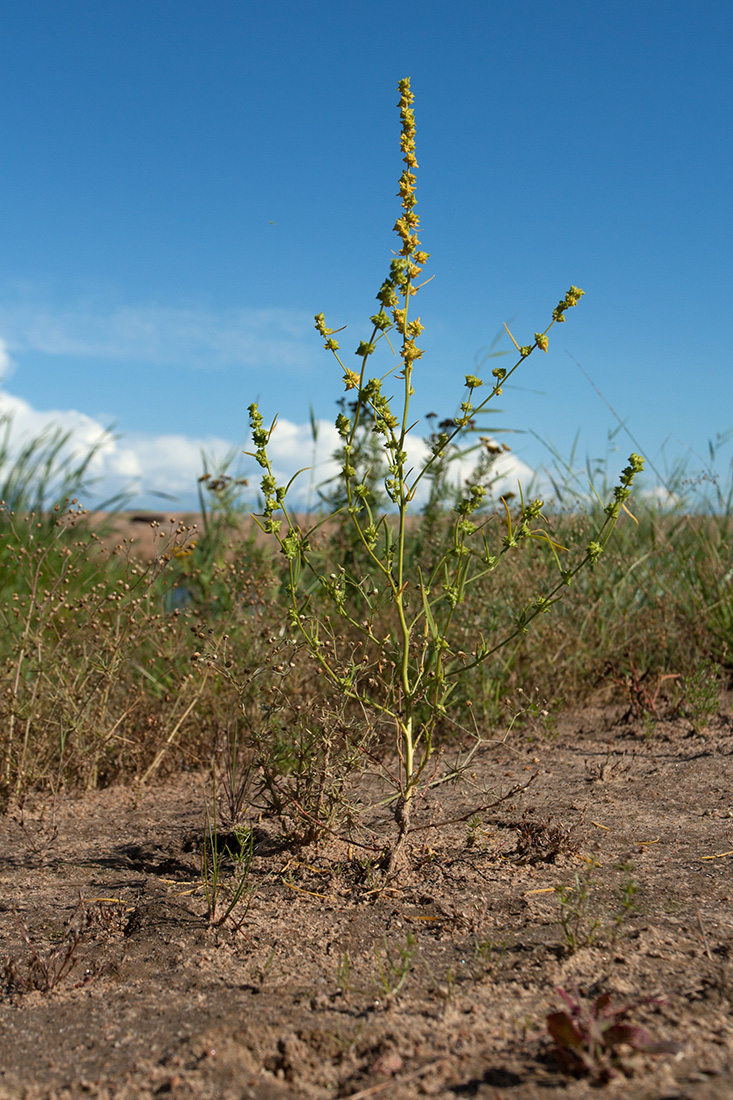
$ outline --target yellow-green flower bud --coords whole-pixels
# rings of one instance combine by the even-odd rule
[[[594,540],[587,545],[587,556],[591,566],[595,565],[603,551],[603,546]]]
[[[370,318],[371,323],[378,329],[382,331],[387,331],[392,327],[392,323],[388,315],[382,309],[379,313],[372,316]]]
[[[387,309],[397,305],[398,301],[398,296],[391,281],[385,281],[376,297]]]

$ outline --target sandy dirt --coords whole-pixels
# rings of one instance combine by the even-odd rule
[[[728,1100],[733,1094],[733,728],[729,703],[701,735],[683,720],[659,724],[652,738],[618,709],[588,709],[563,717],[552,737],[523,730],[474,761],[468,783],[440,786],[420,808],[412,840],[411,867],[384,889],[367,851],[336,840],[296,852],[283,846],[277,820],[250,812],[255,841],[248,900],[220,927],[211,927],[201,881],[205,796],[212,797],[210,776],[190,775],[145,789],[114,789],[31,804],[0,820],[0,1100],[85,1097],[244,1100],[432,1097],[537,1100],[604,1095],[649,1100]],[[622,1068],[602,1087],[555,1060],[545,1018],[562,1007],[558,985],[590,999],[608,991],[618,1006],[657,994],[664,1002],[642,1005],[630,1014],[655,1040],[677,1044],[676,1051],[652,1054],[621,1049]],[[571,886],[587,878],[587,904],[572,929],[574,951],[560,927],[558,885]],[[529,787],[470,822],[471,810],[535,776]],[[365,814],[373,827],[391,828],[385,809]]]

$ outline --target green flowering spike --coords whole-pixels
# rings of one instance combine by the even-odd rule
[[[470,496],[462,500],[458,505],[457,510],[460,515],[467,516],[475,512],[482,502],[487,490],[484,486],[478,485],[471,485],[469,489]],[[473,528],[472,523],[469,527]]]
[[[535,333],[535,340],[538,348],[543,351],[547,353],[548,351],[548,345],[549,343],[548,338],[545,334]]]
[[[385,281],[380,290],[377,296],[377,300],[381,302],[386,308],[392,308],[397,306],[399,300],[392,281]]]
[[[370,401],[374,402],[381,396],[381,380],[376,378],[368,380],[364,387],[360,390],[360,399],[366,402]]]
[[[299,556],[300,550],[300,541],[295,531],[290,531],[285,537],[282,542],[281,551],[289,561],[293,561]]]
[[[383,410],[379,409],[379,418],[375,426],[382,435],[387,435],[389,429],[394,430],[398,425],[398,420],[388,408]]]
[[[637,474],[643,471],[644,467],[644,459],[636,453],[632,453],[629,457],[629,465],[622,471],[621,480],[621,484],[625,486],[630,486]]]
[[[396,257],[390,263],[390,277],[393,285],[399,286],[403,286],[407,279],[407,273],[409,265],[407,259],[400,257]]]
[[[481,379],[474,375],[467,374],[465,377],[465,383],[467,388],[472,389],[478,388],[482,386],[483,382]]]
[[[587,545],[587,554],[588,560],[591,566],[595,565],[603,552],[603,546],[594,540]]]
[[[437,437],[432,447],[432,453],[437,456],[444,450],[449,440],[449,438],[446,432],[440,432]]]
[[[336,419],[335,425],[339,435],[343,438],[347,438],[351,429],[351,420],[342,413],[340,413]]]
[[[441,587],[447,601],[451,607],[455,608],[459,601],[459,592],[456,586],[452,584],[446,584]]]
[[[382,310],[377,314],[370,317],[371,323],[378,329],[382,331],[387,331],[392,327],[392,323],[388,315]]]
[[[518,617],[516,621],[516,628],[519,633],[523,635],[526,635],[528,631],[527,618],[527,612],[525,609]]]

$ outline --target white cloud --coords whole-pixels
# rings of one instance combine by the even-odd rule
[[[120,492],[130,492],[136,507],[155,507],[160,505],[156,494],[164,493],[181,499],[182,506],[195,507],[197,477],[202,473],[202,450],[215,460],[222,459],[231,449],[231,443],[212,437],[199,439],[176,435],[134,433],[125,437],[117,436],[92,417],[75,409],[35,409],[26,401],[0,389],[0,420],[10,425],[8,464],[32,441],[49,438],[59,431],[67,437],[56,462],[71,468],[93,452],[88,468],[90,495],[85,504],[94,506]],[[3,349],[0,344],[0,363]]]
[[[642,499],[648,504],[662,511],[672,511],[681,507],[684,503],[683,497],[679,494],[662,485],[657,485],[646,488],[642,488],[639,494]]]
[[[239,444],[217,437],[194,437],[170,433],[155,434],[135,432],[120,436],[108,430],[101,422],[76,409],[38,409],[0,387],[0,420],[10,424],[10,461],[24,445],[60,430],[68,437],[58,459],[76,464],[93,452],[89,467],[93,498],[84,502],[92,506],[121,492],[131,493],[133,507],[160,507],[165,495],[173,497],[181,509],[197,508],[197,483],[206,462],[212,472],[230,456],[234,457],[228,472],[249,479],[248,496],[253,504],[257,496],[262,472],[254,460],[241,453],[252,445],[249,440]],[[332,421],[318,420],[315,449],[311,423],[298,424],[283,418],[277,422],[268,450],[277,483],[285,485],[299,469],[303,471],[293,484],[289,498],[296,508],[315,503],[313,488],[324,485],[339,472],[333,455],[341,442]],[[499,457],[495,470],[498,477],[496,492],[516,488],[517,479],[528,485],[533,471],[509,453]],[[429,452],[426,443],[417,435],[408,438],[408,455],[415,469],[419,469]],[[466,457],[454,465],[454,476],[458,483],[470,473],[473,463]],[[4,342],[0,340],[0,374],[5,374],[13,365]],[[424,501],[428,486],[424,481],[415,498],[416,507]]]
[[[200,438],[170,433],[156,434],[135,432],[120,436],[110,432],[98,421],[75,409],[36,410],[26,401],[0,389],[0,420],[10,421],[9,461],[26,445],[59,429],[69,437],[58,458],[70,464],[79,461],[94,450],[89,469],[93,498],[84,502],[93,506],[119,492],[130,492],[134,507],[160,507],[164,495],[175,498],[180,508],[197,508],[197,482],[204,469],[204,460],[212,472],[231,455],[235,455],[229,473],[249,476],[250,498],[254,503],[261,471],[254,461],[241,453],[247,442],[237,447],[232,441],[210,436]],[[276,475],[281,483],[287,482],[297,470],[313,464],[311,425],[297,425],[284,420],[279,422],[270,447],[271,458]],[[319,445],[313,477],[318,484],[337,471],[330,457],[336,447],[338,439],[334,426],[323,420],[319,426]],[[295,482],[292,499],[295,505],[305,503],[311,481],[310,473],[305,473]],[[0,363],[4,349],[0,343]]]

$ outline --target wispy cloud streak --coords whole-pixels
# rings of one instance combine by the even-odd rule
[[[305,312],[283,309],[237,309],[218,311],[204,309],[150,306],[105,308],[82,303],[69,306],[53,306],[21,301],[15,303],[0,299],[0,334],[13,354],[32,351],[48,355],[149,362],[155,364],[197,366],[240,365],[246,367],[288,366],[302,367],[313,362],[321,350],[313,330],[313,319]]]

